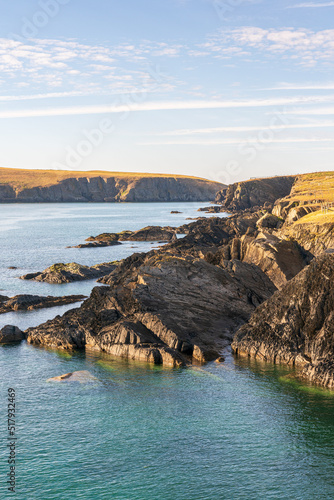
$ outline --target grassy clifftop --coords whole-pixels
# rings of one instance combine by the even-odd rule
[[[179,175],[165,174],[139,173],[116,172],[102,171],[76,171],[54,170],[39,170],[7,168],[0,168],[0,184],[6,184],[11,186],[17,190],[34,188],[35,187],[46,187],[54,185],[64,180],[72,178],[88,178],[90,179],[95,177],[110,178],[114,177],[121,178],[128,180],[135,180],[143,178],[176,178],[206,180],[196,177]]]
[[[292,201],[296,200],[296,201],[313,203],[316,199],[323,202],[334,202],[334,171],[330,172],[319,172],[308,174],[304,174],[298,176],[289,196],[286,198]]]
[[[153,202],[213,201],[218,190],[225,187],[219,183],[196,177],[166,174],[134,173],[98,171],[85,172],[56,170],[35,170],[0,168],[0,203],[23,202]]]

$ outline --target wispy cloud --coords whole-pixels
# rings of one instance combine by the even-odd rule
[[[316,3],[313,2],[309,3],[302,3],[294,5],[288,6],[287,5],[286,9],[303,8],[317,8],[330,7],[334,6],[334,2],[332,1],[328,2],[326,2],[320,3],[322,2]]]
[[[140,103],[92,105],[37,109],[23,110],[9,110],[0,112],[0,118],[13,118],[36,117],[76,115],[122,113],[132,111],[157,111],[205,109],[242,108],[248,108],[286,106],[309,104],[316,104],[334,101],[334,96],[330,95],[328,96],[300,96],[265,99],[235,100],[215,101],[217,100],[177,101],[161,101]]]
[[[318,82],[315,83],[304,84],[288,83],[283,83],[275,86],[263,88],[257,88],[256,91],[265,91],[288,90],[334,90],[334,82],[322,83]]]
[[[318,108],[302,108],[291,110],[287,110],[286,114],[301,115],[334,115],[334,107],[320,107],[322,108],[316,107]]]
[[[172,131],[153,134],[155,136],[165,136],[170,137],[179,136],[192,136],[211,135],[229,132],[235,133],[252,132],[268,130],[268,126],[231,126],[229,127],[217,127],[197,129],[181,129]],[[334,121],[324,121],[322,122],[316,122],[297,124],[291,124],[285,123],[281,125],[274,125],[270,126],[270,130],[279,130],[277,131],[288,129],[302,129],[325,128],[334,128]]]
[[[161,141],[145,141],[137,142],[137,145],[143,146],[178,145],[195,145],[204,146],[246,144],[252,144],[252,139],[227,138],[225,139],[180,139]],[[333,142],[333,139],[320,137],[290,138],[274,138],[267,142],[271,143],[314,143]]]

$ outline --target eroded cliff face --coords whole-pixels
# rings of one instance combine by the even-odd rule
[[[62,180],[55,184],[41,187],[37,186],[28,188],[11,186],[11,184],[0,184],[0,202],[4,203],[15,202],[113,202],[168,202],[209,201],[214,200],[217,191],[222,188],[221,184],[201,179],[181,177],[105,177],[99,176],[97,177],[75,177]]]
[[[240,210],[252,208],[256,206],[273,205],[277,199],[288,196],[295,180],[295,176],[283,176],[279,177],[256,179],[242,182],[238,182],[230,185],[226,188],[216,194],[216,202],[222,204],[228,210]]]
[[[241,327],[235,336],[232,346],[233,350],[240,356],[246,356],[272,362],[298,366],[302,369],[301,376],[315,383],[334,389],[334,289],[333,285],[334,277],[334,253],[325,253],[315,259],[280,291],[278,291],[255,311],[248,323]]]

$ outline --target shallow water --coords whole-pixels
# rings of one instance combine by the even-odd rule
[[[233,358],[228,352],[224,363],[184,369],[169,369],[137,363],[127,363],[104,355],[77,353],[72,354],[41,349],[24,344],[0,347],[0,423],[2,431],[0,435],[0,498],[35,500],[113,499],[118,500],[277,500],[334,499],[334,397],[331,393],[296,383],[291,372],[282,367]],[[53,217],[51,206],[9,206],[8,213],[12,222],[0,235],[1,288],[17,293],[29,293],[36,288],[41,294],[41,285],[18,280],[15,276],[3,275],[7,265],[16,265],[28,271],[43,269],[58,260],[75,260],[87,264],[120,258],[126,247],[78,250],[78,258],[68,257],[64,246],[78,243],[91,234],[126,229],[135,229],[152,223],[171,224],[170,209],[181,210],[180,205],[155,204],[150,207],[121,205],[111,206],[59,206]],[[6,439],[6,399],[8,387],[15,387],[17,400],[17,494],[6,493],[7,456]],[[76,370],[87,370],[98,379],[94,384],[46,383],[48,378]],[[54,311],[55,309],[30,312],[26,323],[32,323],[39,313]],[[188,204],[182,217],[196,216],[195,207]],[[69,293],[82,293],[84,283],[77,283]],[[58,288],[48,284],[46,293],[59,293]],[[117,211],[117,217],[102,217],[110,211]],[[65,295],[70,287],[62,284],[59,289]],[[45,210],[38,221],[36,209]],[[127,215],[127,222],[122,216],[123,207]]]

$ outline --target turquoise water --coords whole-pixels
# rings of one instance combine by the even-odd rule
[[[22,345],[0,347],[0,479],[0,498],[31,500],[113,499],[118,500],[251,500],[264,499],[311,500],[334,499],[334,394],[295,383],[286,369],[265,364],[236,360],[227,351],[225,363],[184,369],[164,369],[137,363],[127,363],[104,356],[80,353],[71,355]],[[0,262],[4,272],[7,265],[20,265],[29,270],[45,268],[57,254],[65,255],[64,245],[75,244],[91,234],[103,231],[135,227],[137,216],[143,226],[160,217],[170,225],[170,205],[166,207],[156,204],[147,211],[148,217],[135,213],[140,207],[117,206],[118,218],[112,222],[86,216],[96,206],[72,207],[78,213],[74,223],[71,218],[72,206],[66,207],[68,218],[33,219],[19,220],[21,206],[10,206],[7,213],[17,217],[15,225],[7,224],[10,229],[1,232]],[[15,387],[17,400],[17,494],[6,493],[7,454],[6,443],[6,400],[8,387]],[[93,384],[47,383],[48,378],[75,370],[88,370],[97,378]],[[101,258],[100,248],[79,253],[79,262],[95,263],[110,259]],[[8,275],[2,277],[1,286],[15,292],[29,284]],[[127,225],[120,218],[123,207],[127,210]],[[111,254],[126,250],[115,246],[109,250]],[[27,206],[27,212],[46,208]],[[183,209],[196,214],[195,207],[189,206]],[[9,255],[9,241],[16,242]],[[180,209],[180,205],[173,204],[173,209]]]

